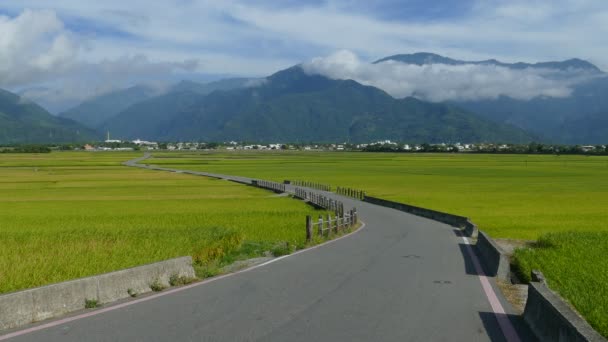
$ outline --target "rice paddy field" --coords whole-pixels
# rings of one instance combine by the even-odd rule
[[[310,181],[365,190],[369,195],[466,216],[470,218],[494,238],[500,238],[537,241],[532,247],[516,250],[515,263],[524,280],[531,269],[540,269],[548,279],[549,286],[566,298],[603,336],[608,336],[608,232],[608,157],[536,155],[421,154],[286,152],[232,152],[219,153],[157,153],[145,163],[188,169],[239,175],[281,181],[285,179]]]
[[[121,162],[141,156],[142,153],[58,152],[49,154],[0,154],[0,293],[4,293],[106,272],[185,255],[193,256],[202,275],[212,275],[222,265],[236,259],[260,255],[266,251],[280,253],[284,250],[303,246],[305,242],[305,216],[320,213],[298,200],[276,196],[271,192],[226,181],[175,173],[144,170],[122,166]]]

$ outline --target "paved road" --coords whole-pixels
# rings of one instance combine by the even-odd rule
[[[365,228],[345,238],[309,251],[288,257],[258,268],[129,306],[18,336],[10,341],[281,341],[495,341],[531,339],[528,331],[499,293],[494,281],[490,278],[490,290],[498,296],[498,305],[506,309],[506,314],[495,314],[497,303],[491,303],[475,269],[474,262],[457,230],[450,226],[397,211],[330,194],[344,202],[346,207],[356,206],[361,218],[367,223]],[[251,182],[249,178],[192,172],[196,174],[220,177],[243,182]],[[517,336],[505,337],[512,326]]]

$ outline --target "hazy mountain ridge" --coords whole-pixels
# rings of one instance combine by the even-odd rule
[[[517,142],[528,141],[533,138],[523,131],[507,125],[497,125],[450,105],[426,103],[412,98],[400,100],[395,99],[379,89],[348,80],[332,80],[323,76],[307,74],[297,66],[273,74],[260,86],[213,92],[206,96],[201,96],[193,92],[170,94],[133,106],[106,123],[106,127],[114,134],[130,138],[142,137],[161,140],[225,140],[229,139],[259,141],[352,141],[361,142],[376,139],[389,139],[418,142],[469,141],[488,141],[492,140]],[[170,114],[161,114],[170,108],[174,108]],[[152,101],[160,101],[153,106]],[[153,108],[159,109],[151,114]]]
[[[25,99],[13,93],[0,89],[0,143],[7,144],[44,143],[55,142],[59,143],[80,142],[98,139],[99,137],[98,133],[72,120],[54,116],[35,103]]]
[[[495,122],[511,124],[539,135],[543,141],[555,143],[604,144],[608,141],[608,132],[597,122],[603,122],[607,119],[603,115],[608,116],[608,76],[596,66],[586,61],[579,59],[571,59],[560,62],[544,62],[532,64],[526,63],[504,63],[494,60],[490,60],[474,62],[456,60],[438,55],[426,53],[418,53],[407,55],[397,55],[386,57],[375,62],[395,61],[403,63],[418,65],[439,64],[458,65],[473,64],[492,65],[515,69],[535,68],[540,69],[550,69],[563,72],[573,72],[580,71],[589,77],[572,85],[572,95],[565,97],[538,97],[528,100],[519,100],[504,96],[493,99],[469,100],[454,100],[449,103],[463,108]]]
[[[458,60],[436,54],[424,52],[410,54],[398,54],[382,58],[372,63],[376,64],[388,61],[394,61],[408,64],[421,65],[435,64],[462,65],[470,64],[475,65],[491,65],[504,67],[512,69],[524,69],[528,68],[539,69],[552,69],[564,71],[571,69],[575,69],[598,73],[602,72],[598,67],[587,61],[578,58],[574,58],[563,61],[558,61],[531,63],[515,62],[517,63],[506,63],[493,59],[478,61],[472,61]]]
[[[231,78],[205,83],[201,83],[188,80],[183,80],[171,86],[164,87],[155,87],[144,85],[138,85],[99,96],[85,101],[79,105],[60,114],[60,116],[69,118],[79,122],[93,129],[102,129],[106,126],[105,122],[134,105],[145,102],[147,100],[173,93],[191,93],[201,95],[206,95],[217,90],[228,90],[246,86],[251,83],[255,83],[256,79],[248,78]]]

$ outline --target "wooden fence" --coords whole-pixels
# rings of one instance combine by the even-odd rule
[[[270,190],[277,192],[285,192],[285,184],[274,182],[262,180],[252,180],[252,185],[258,187]]]
[[[311,188],[324,191],[332,191],[330,185],[327,185],[313,182],[294,180],[296,181],[285,180],[284,183],[286,184],[290,184],[295,186]]]
[[[302,199],[318,207],[332,211],[334,215],[327,214],[324,218],[321,214],[315,222],[309,214],[306,218],[306,240],[311,242],[314,231],[318,232],[318,235],[324,236],[341,231],[354,226],[358,221],[357,210],[354,208],[345,212],[343,202],[335,200],[321,194],[304,189],[299,187],[295,187],[295,197]],[[252,180],[251,185],[277,192],[285,192],[286,188],[285,184],[262,180]],[[325,185],[305,182],[297,182],[294,184],[302,184],[307,187],[329,191],[330,187]]]
[[[325,218],[321,215],[314,222],[310,215],[306,217],[306,238],[309,242],[312,238],[313,232],[318,232],[318,235],[324,236],[333,232],[336,233],[357,224],[358,220],[357,212],[355,208],[347,211],[344,210],[344,204],[340,201],[332,199],[326,196],[297,187],[295,189],[295,197],[305,200],[318,207],[333,211],[334,215],[327,214]]]
[[[354,198],[359,200],[363,200],[364,199],[366,195],[365,191],[348,188],[341,187],[337,187],[336,189],[336,193],[345,196]]]
[[[332,215],[328,214],[324,217],[320,214],[318,220],[314,221],[309,214],[306,218],[306,237],[307,241],[311,241],[313,232],[317,231],[319,236],[327,236],[333,233],[338,233],[343,230],[353,227],[358,221],[356,209],[354,208],[340,216],[336,215],[332,217]]]

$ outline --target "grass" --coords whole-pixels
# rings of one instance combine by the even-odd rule
[[[305,244],[305,216],[325,213],[313,209],[302,202],[288,198],[275,196],[271,192],[226,181],[175,173],[153,171],[124,167],[121,162],[142,155],[130,153],[102,153],[71,152],[67,153],[0,155],[0,293],[4,293],[92,275],[186,255],[194,256],[200,274],[238,259],[259,256],[281,242],[302,248]]]
[[[528,281],[531,270],[535,269],[542,270],[547,279],[549,287],[557,291],[571,303],[586,319],[596,330],[605,336],[608,336],[608,321],[607,317],[608,299],[608,248],[608,234],[604,232],[560,232],[543,235],[538,241],[536,248],[528,248],[516,250],[515,255],[516,268],[520,276]]]
[[[533,155],[422,154],[368,153],[256,152],[219,153],[157,153],[146,163],[229,174],[235,174],[273,180],[296,179],[366,190],[369,195],[470,217],[492,237],[528,240],[538,240],[537,247],[518,250],[514,257],[523,278],[534,268],[543,271],[551,286],[572,304],[599,332],[608,338],[608,258],[608,157]]]

